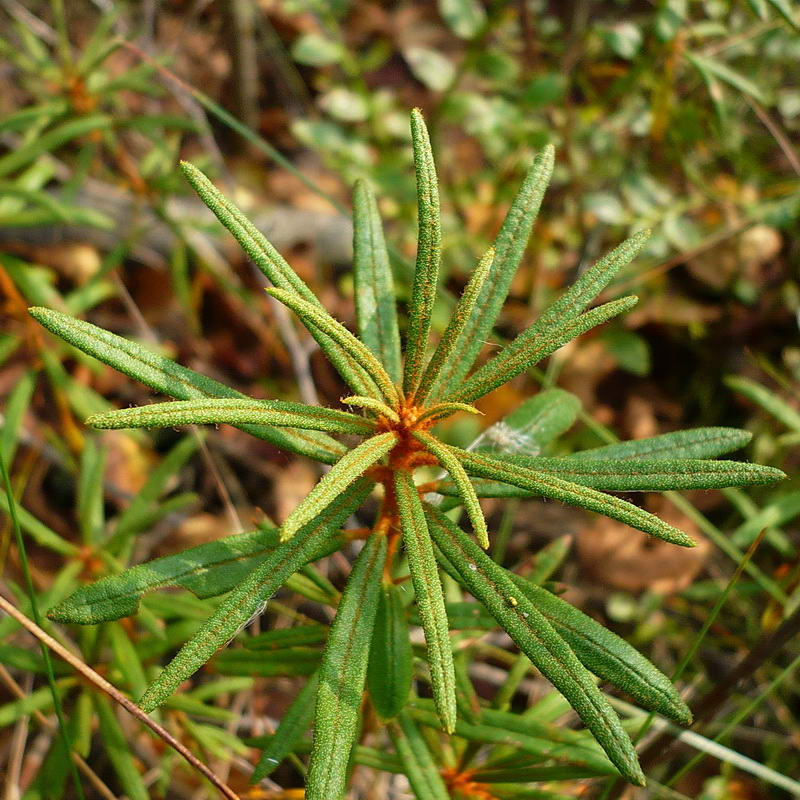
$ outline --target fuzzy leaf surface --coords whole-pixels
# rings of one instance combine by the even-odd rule
[[[589,449],[571,454],[568,458],[575,459],[610,459],[619,460],[645,458],[652,459],[668,459],[691,458],[705,459],[712,458],[740,449],[746,445],[753,436],[750,432],[734,428],[722,427],[703,427],[694,429],[671,432],[647,438],[622,442]]]
[[[348,764],[357,733],[359,715],[367,669],[368,654],[387,549],[386,536],[370,536],[354,564],[330,631],[328,643],[320,670],[320,682],[316,705],[312,751],[306,788],[306,800],[338,800],[344,795]]]
[[[601,305],[576,317],[566,317],[552,322],[544,332],[538,326],[538,322],[521,334],[499,354],[475,372],[469,379],[456,389],[447,399],[470,403],[494,390],[536,364],[576,337],[620,314],[627,312],[636,304],[638,298],[631,296]]]
[[[469,539],[467,535],[436,509],[429,506],[427,510],[431,535],[471,593],[484,604],[501,626],[542,673],[564,695],[622,775],[635,785],[644,785],[645,780],[632,745],[619,720],[585,668],[568,645],[520,590],[508,572],[498,565]]]
[[[391,583],[382,587],[370,649],[367,682],[374,707],[379,717],[384,720],[395,718],[407,702],[411,690],[413,675],[413,656],[406,613],[401,597],[399,587]]]
[[[488,278],[484,283],[478,300],[461,332],[449,358],[445,361],[433,388],[433,396],[447,396],[466,376],[474,363],[484,343],[490,336],[526,247],[553,169],[555,153],[553,146],[548,145],[534,160],[523,183],[508,212],[494,244],[495,255]]]
[[[433,695],[442,725],[447,732],[453,732],[456,720],[456,703],[455,678],[451,644],[442,586],[425,515],[417,490],[410,473],[398,470],[395,474],[395,489],[404,545],[408,559],[417,607],[423,626],[427,647],[427,657],[430,668]]]
[[[163,394],[183,400],[211,397],[244,398],[242,394],[214,380],[179,365],[131,341],[71,316],[45,308],[32,308],[28,312],[47,329],[73,346]],[[334,463],[345,451],[345,446],[323,433],[311,431],[281,430],[262,425],[256,426],[246,425],[242,429],[287,451],[307,456],[324,463]]]
[[[343,492],[338,502],[329,505],[312,521],[301,528],[293,538],[272,550],[264,561],[231,591],[149,687],[138,704],[147,711],[157,708],[189,676],[201,666],[219,649],[224,646],[293,573],[313,558],[319,550],[336,537],[339,528],[347,517],[363,500],[370,488],[369,481],[361,481],[347,492]]]
[[[355,183],[353,205],[353,261],[355,297],[359,336],[384,366],[392,382],[399,384],[402,378],[401,347],[392,272],[381,219],[374,195],[366,182],[360,179]]]
[[[345,454],[320,480],[302,502],[288,517],[281,528],[281,540],[288,540],[303,526],[307,524],[331,504],[372,465],[389,452],[394,445],[397,437],[394,433],[389,432],[368,438],[359,445]]]
[[[195,424],[263,425],[298,428],[341,434],[363,434],[371,432],[373,426],[362,417],[339,410],[283,401],[229,398],[214,398],[160,403],[108,412],[93,415],[86,420],[87,424],[100,429],[155,428]]]
[[[656,516],[624,500],[566,480],[481,453],[473,453],[455,448],[450,448],[455,450],[465,469],[471,475],[510,484],[538,496],[546,497],[604,515],[674,544],[690,547],[695,545],[694,540],[682,531],[664,522]]]
[[[421,379],[430,328],[431,316],[436,295],[441,254],[441,227],[438,183],[431,145],[426,125],[419,109],[413,109],[411,116],[411,127],[417,189],[418,209],[418,235],[417,252],[411,299],[408,309],[408,331],[406,335],[404,378],[404,389],[407,394],[414,395]]]

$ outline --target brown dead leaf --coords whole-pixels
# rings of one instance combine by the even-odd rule
[[[696,525],[661,497],[650,502],[648,509],[667,522],[691,535],[699,544],[694,548],[682,548],[654,538],[613,520],[602,518],[580,530],[577,539],[577,550],[581,564],[595,579],[615,589],[633,592],[651,591],[666,595],[681,591],[691,584],[705,564],[711,551],[710,543],[703,537]]]

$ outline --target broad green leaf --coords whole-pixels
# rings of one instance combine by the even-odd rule
[[[382,586],[370,648],[367,682],[373,705],[379,717],[384,720],[395,718],[407,702],[411,689],[413,674],[413,658],[406,612],[401,599],[400,589],[392,583]]]
[[[130,800],[149,800],[150,796],[135,762],[130,744],[115,715],[111,702],[104,694],[97,692],[94,696],[94,703],[99,725],[99,738],[115,772],[124,792]]]
[[[600,678],[608,681],[633,697],[641,706],[683,724],[691,723],[691,713],[669,679],[627,642],[564,600],[528,580],[514,577],[515,583],[572,649],[584,666]]]
[[[743,376],[727,376],[725,380],[726,385],[761,407],[789,429],[800,433],[800,413],[775,394],[762,385]]]
[[[397,722],[389,726],[389,732],[397,752],[401,759],[405,774],[417,799],[422,800],[450,800],[450,795],[440,773],[439,766],[430,751],[427,743],[413,719],[406,711],[399,715]]]
[[[242,394],[214,380],[198,374],[131,341],[88,323],[49,309],[36,307],[29,310],[30,314],[46,328],[73,346],[163,394],[183,400],[211,397],[243,398]],[[264,426],[246,426],[242,429],[283,449],[327,463],[334,463],[345,450],[343,445],[323,433],[304,431],[286,431]]]
[[[568,458],[575,459],[610,459],[619,460],[645,458],[649,459],[712,458],[743,448],[750,440],[753,434],[740,429],[721,427],[703,427],[689,430],[671,432],[647,438],[616,443],[574,453]]]
[[[355,740],[367,668],[368,654],[387,551],[386,537],[374,535],[368,538],[353,567],[332,625],[320,672],[320,681],[315,714],[313,745],[306,787],[306,800],[339,800],[344,795],[348,763]]]
[[[299,297],[291,291],[279,289],[267,289],[267,293],[279,300],[295,312],[309,329],[315,328],[321,331],[338,345],[376,384],[384,398],[392,402],[397,402],[398,398],[397,390],[382,365],[365,344],[358,339],[346,328],[318,306]],[[359,392],[359,384],[350,386]],[[347,380],[347,376],[342,374],[343,379]]]
[[[565,727],[537,721],[521,715],[506,714],[501,718],[487,718],[485,709],[475,723],[459,719],[456,725],[455,735],[482,745],[491,744],[511,747],[516,751],[561,764],[591,769],[593,775],[615,774],[615,769],[589,736]],[[421,724],[436,728],[437,718],[428,701],[417,699],[408,707],[408,715]]]
[[[480,260],[472,274],[469,281],[457,303],[446,328],[427,366],[415,395],[417,402],[424,402],[444,365],[449,362],[465,326],[471,318],[483,286],[488,276],[495,257],[494,249],[490,248]]]
[[[495,454],[497,460],[547,475],[551,475],[575,484],[604,491],[622,492],[703,489],[717,489],[735,486],[758,485],[777,481],[787,477],[781,470],[756,464],[723,460],[632,458],[620,462],[610,459],[549,458]],[[480,496],[525,496],[534,492],[508,490],[507,485],[488,483],[479,484],[476,489]]]
[[[317,691],[319,684],[319,672],[315,672],[309,678],[283,716],[277,729],[262,751],[260,758],[250,779],[251,783],[256,783],[270,775],[289,754],[293,752],[297,744],[303,737],[313,718]]]
[[[359,180],[355,184],[353,206],[353,263],[356,307],[359,335],[363,341],[378,358],[393,382],[398,385],[402,378],[401,348],[397,317],[393,278],[381,220],[375,197],[365,180]]]
[[[468,40],[474,39],[479,33],[486,23],[486,12],[479,0],[438,0],[439,11],[449,28],[460,38]]]
[[[302,502],[288,517],[281,528],[281,539],[286,542],[303,526],[312,520],[332,503],[371,466],[388,453],[395,444],[397,437],[392,431],[368,438],[343,456],[320,480]]]
[[[427,647],[427,658],[430,668],[432,691],[441,723],[447,733],[454,731],[456,712],[455,678],[450,637],[442,587],[425,516],[417,490],[410,473],[398,470],[395,474],[395,491],[404,545],[408,559],[417,606],[423,625]]]
[[[455,448],[451,448],[456,452],[467,472],[472,475],[510,484],[535,494],[599,513],[677,545],[690,547],[695,546],[694,540],[683,532],[640,508],[617,497],[555,477],[480,453],[473,453]]]
[[[408,328],[405,345],[404,390],[410,396],[414,395],[421,379],[428,340],[432,311],[436,295],[441,254],[441,231],[440,208],[437,176],[427,127],[419,109],[413,109],[411,116],[411,126],[418,199],[418,236],[417,253],[411,299],[408,309]]]
[[[83,624],[93,624],[118,619],[135,613],[144,594],[167,586],[177,586],[190,590],[200,599],[217,596],[234,588],[267,558],[280,544],[278,529],[260,529],[227,537],[191,548],[176,554],[162,557],[127,569],[116,575],[109,576],[81,588],[48,612],[48,617],[56,621]],[[341,542],[334,538],[319,548],[317,558],[333,551]]]
[[[316,557],[318,552],[335,538],[340,525],[363,499],[369,485],[365,480],[350,492],[345,493],[339,502],[328,506],[313,521],[301,528],[293,538],[281,544],[268,554],[265,560],[230,592],[150,686],[138,704],[148,712],[157,707],[185,680],[231,639],[249,621],[288,578],[304,564]]]
[[[453,349],[450,357],[443,366],[432,391],[433,397],[448,396],[470,371],[484,343],[490,336],[526,247],[553,169],[555,150],[549,144],[534,160],[526,177],[506,216],[501,229],[494,243],[495,256],[488,277],[485,281],[478,300]]]
[[[213,398],[162,403],[124,409],[93,415],[86,420],[87,424],[99,429],[150,428],[172,427],[195,424],[265,425],[298,428],[342,434],[369,434],[374,426],[362,417],[338,410],[283,401],[227,398]]]
[[[474,488],[467,473],[458,458],[441,442],[429,433],[421,431],[414,434],[417,439],[439,460],[440,464],[450,475],[467,512],[468,517],[473,527],[476,538],[483,549],[488,549],[489,545],[488,529]]]
[[[638,302],[638,298],[631,296],[601,305],[576,317],[566,316],[549,324],[546,333],[540,330],[539,321],[529,328],[490,361],[478,370],[447,399],[470,403],[507,382],[531,367],[576,337],[616,316],[627,312]]]
[[[533,456],[539,456],[549,444],[574,424],[580,407],[580,402],[575,395],[560,389],[548,389],[524,401],[513,411],[483,432],[470,449],[478,451],[527,454]]]
[[[458,573],[465,586],[489,611],[534,664],[566,698],[595,737],[613,763],[628,780],[637,785],[644,785],[645,781],[630,739],[623,729],[619,720],[587,671],[564,640],[521,591],[508,572],[496,564],[453,523],[436,509],[428,505],[426,509],[429,520],[431,536]]]

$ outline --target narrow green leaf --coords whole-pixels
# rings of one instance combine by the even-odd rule
[[[441,254],[441,227],[438,182],[428,131],[420,110],[414,109],[411,115],[411,127],[417,187],[418,211],[418,245],[411,300],[408,309],[408,331],[406,337],[404,377],[404,391],[411,396],[415,394],[421,377],[429,334],[432,311],[436,295]]]
[[[342,434],[363,434],[371,432],[374,426],[362,417],[339,410],[281,401],[229,398],[212,398],[152,404],[93,415],[86,420],[87,424],[100,429],[145,428],[173,427],[183,425],[200,424],[263,425],[298,428]]]
[[[723,82],[763,104],[768,104],[769,100],[758,85],[723,62],[713,58],[690,52],[686,52],[683,56],[700,71],[707,71]]]
[[[384,398],[395,404],[399,398],[397,390],[382,365],[365,344],[358,339],[346,328],[318,306],[300,298],[292,292],[280,289],[267,289],[268,294],[274,297],[294,311],[309,329],[316,328],[327,335],[353,359],[354,363],[374,381]],[[360,395],[359,387],[351,385]],[[347,380],[347,376],[342,374],[343,379]]]
[[[451,645],[442,587],[425,516],[417,490],[410,472],[396,471],[395,476],[395,490],[404,544],[407,555],[418,609],[423,625],[427,647],[427,658],[430,668],[433,695],[442,726],[449,734],[454,730],[456,719],[456,703],[455,680]]]
[[[246,649],[234,649],[221,652],[214,657],[213,668],[215,673],[231,676],[285,677],[305,676],[310,675],[318,669],[323,654],[318,648],[287,648],[270,654],[265,658],[263,654]]]
[[[636,785],[644,785],[645,779],[637,760],[633,745],[607,701],[568,645],[520,590],[508,572],[496,564],[453,523],[436,509],[429,506],[426,510],[431,521],[430,532],[436,543],[459,574],[463,583],[476,598],[480,600],[525,654],[567,699],[623,776]]]
[[[105,695],[98,692],[94,694],[94,703],[97,715],[99,726],[100,739],[123,790],[130,800],[149,800],[150,795],[136,766],[128,740],[115,715],[111,703]]]
[[[367,683],[372,701],[378,716],[385,721],[398,715],[407,702],[411,689],[413,674],[413,658],[406,612],[401,599],[400,589],[392,583],[382,586],[370,649]]]
[[[418,421],[429,420],[434,420],[446,417],[459,412],[469,413],[474,415],[478,415],[482,413],[473,406],[464,403],[452,402],[450,403],[438,403],[429,407],[419,416]]]
[[[439,460],[440,464],[451,476],[472,525],[477,540],[484,549],[488,549],[489,541],[487,525],[476,493],[467,473],[459,460],[454,453],[435,437],[428,433],[420,431],[413,435]]]
[[[297,744],[303,737],[313,718],[317,691],[319,684],[319,672],[315,672],[307,681],[287,710],[274,734],[264,748],[258,762],[250,779],[250,783],[256,783],[269,776],[289,754],[293,752]]]
[[[349,396],[340,399],[340,402],[346,405],[352,405],[363,408],[380,416],[381,415],[395,422],[399,422],[400,418],[396,411],[382,402],[371,397],[355,396]]]
[[[440,341],[426,368],[415,395],[416,401],[421,402],[426,400],[444,365],[449,362],[464,329],[472,316],[482,288],[487,278],[495,257],[494,249],[490,248],[477,265],[454,310]]]
[[[618,315],[627,312],[638,302],[638,298],[631,296],[606,303],[576,317],[564,317],[549,325],[545,334],[540,330],[538,321],[519,336],[498,355],[478,370],[447,399],[470,403],[519,375],[576,337]]]
[[[533,568],[526,578],[532,584],[540,585],[547,581],[563,562],[569,552],[573,539],[572,535],[565,535],[553,540],[538,550],[533,560]]]
[[[484,343],[489,337],[506,297],[513,278],[520,263],[553,170],[555,152],[553,146],[548,144],[535,158],[522,185],[509,210],[494,244],[495,255],[488,278],[484,282],[479,298],[452,351],[451,355],[443,365],[432,391],[434,397],[447,396],[467,375],[475,361]]]
[[[725,380],[726,385],[735,391],[740,393],[753,402],[760,406],[784,425],[791,430],[800,432],[800,413],[775,394],[759,383],[741,376],[727,376]]]
[[[281,529],[281,539],[286,542],[304,525],[313,519],[326,508],[370,467],[390,451],[396,442],[397,436],[392,431],[369,438],[347,453],[325,474],[297,508],[286,519]]]
[[[29,313],[47,329],[73,346],[163,394],[183,400],[211,397],[243,398],[242,394],[218,382],[183,367],[168,359],[158,355],[136,343],[65,314],[45,308],[29,308]],[[325,434],[317,432],[280,430],[266,426],[247,426],[242,429],[287,451],[304,455],[324,463],[334,463],[345,450],[343,445]]]
[[[81,454],[80,471],[78,476],[77,509],[83,541],[93,545],[99,541],[102,533],[105,519],[104,510],[104,497],[103,474],[105,466],[105,453],[92,438],[87,438],[84,442],[84,448]]]
[[[393,278],[381,220],[375,198],[366,181],[360,179],[355,183],[353,205],[353,262],[356,310],[360,337],[381,362],[393,383],[399,384],[402,377],[401,348],[397,317]]]
[[[30,405],[36,383],[36,371],[27,369],[16,381],[14,386],[6,398],[4,405],[2,430],[0,430],[0,450],[4,463],[9,465],[13,464],[15,452],[20,441],[19,433],[22,426],[23,419]]]
[[[584,666],[597,676],[608,681],[633,697],[643,707],[686,725],[691,722],[691,713],[669,679],[627,642],[566,601],[528,580],[514,576],[515,583],[542,615],[546,618],[561,637],[568,643]]]
[[[413,719],[408,713],[403,712],[399,716],[397,722],[389,726],[389,731],[396,750],[401,759],[405,774],[417,799],[422,800],[450,800],[450,795],[440,773],[438,764],[429,750],[427,743]]]
[[[619,498],[549,475],[506,462],[481,453],[472,453],[452,447],[469,474],[511,484],[537,495],[553,499],[599,513],[677,545],[692,547],[696,543],[688,535],[640,508]]]
[[[560,389],[548,389],[540,392],[535,396],[524,401],[513,411],[484,431],[470,449],[478,451],[527,454],[533,456],[541,455],[547,446],[574,424],[580,407],[580,401],[575,395]]]
[[[743,448],[750,440],[753,434],[744,430],[722,427],[702,427],[694,429],[671,432],[647,438],[616,443],[574,453],[568,457],[574,459],[611,459],[618,460],[643,458],[654,459],[695,458],[702,459],[713,458]]]
[[[364,497],[368,484],[363,482],[359,489],[345,495],[346,501],[330,505],[311,522],[300,529],[292,539],[283,543],[270,552],[266,559],[230,592],[192,638],[184,646],[150,686],[138,704],[148,712],[160,705],[179,685],[231,639],[252,617],[278,588],[299,568],[310,560],[335,537],[340,525]]]
[[[321,645],[327,640],[327,628],[323,625],[315,624],[313,625],[301,625],[289,628],[270,630],[255,636],[247,637],[244,642],[245,647],[250,650],[271,651],[286,649],[291,647]]]
[[[306,800],[339,800],[344,795],[348,763],[355,740],[367,668],[368,654],[387,549],[386,537],[374,535],[368,539],[354,564],[334,620],[320,671],[320,681],[316,707],[312,751],[306,787]]]
[[[703,489],[717,489],[735,486],[758,485],[781,480],[787,476],[780,469],[749,463],[723,460],[628,458],[619,463],[616,459],[550,458],[495,454],[497,460],[547,475],[551,475],[578,485],[605,491],[622,492]],[[481,496],[490,496],[491,484],[483,484],[480,488]],[[501,483],[498,487],[501,496],[526,496],[507,493]]]

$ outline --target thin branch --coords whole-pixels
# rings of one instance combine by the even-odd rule
[[[146,714],[134,703],[109,682],[74,655],[46,632],[27,617],[4,597],[0,594],[0,609],[10,616],[96,687],[107,694],[114,701],[143,724],[147,726],[168,745],[178,752],[192,767],[207,779],[217,788],[221,795],[229,800],[240,800],[239,796],[213,773],[206,765],[201,762],[175,737]]]

